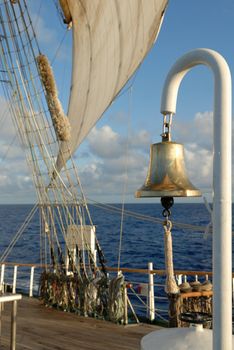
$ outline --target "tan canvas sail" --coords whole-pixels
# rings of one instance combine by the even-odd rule
[[[168,0],[60,0],[67,22],[72,18],[73,38],[73,66],[70,99],[68,111],[68,116],[71,126],[71,136],[69,147],[72,154],[77,148],[137,68],[156,40]],[[58,157],[57,164],[58,171],[62,168],[65,161],[69,160],[70,154],[67,150],[67,144],[62,141]]]

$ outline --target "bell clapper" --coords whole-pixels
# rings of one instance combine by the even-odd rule
[[[162,213],[163,216],[168,219],[171,214],[170,208],[172,207],[174,203],[174,199],[173,197],[165,196],[166,197],[161,197],[161,203],[164,208],[164,209]]]
[[[161,197],[161,203],[164,209],[163,208],[162,214],[165,219],[164,224],[163,222],[164,230],[167,231],[171,231],[172,226],[172,222],[169,219],[171,212],[170,208],[173,206],[174,202],[174,198],[172,197]]]

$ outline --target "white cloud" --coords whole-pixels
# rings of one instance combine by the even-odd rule
[[[202,189],[205,188],[209,188],[211,192],[213,177],[213,112],[205,111],[207,112],[200,112],[196,113],[193,119],[188,121],[180,122],[175,119],[174,121],[175,127],[175,137],[178,142],[184,143],[185,149],[186,166],[188,171],[189,177],[193,183]],[[232,143],[233,152],[234,150],[234,143]],[[234,137],[234,135],[233,128],[232,133]]]
[[[122,153],[124,145],[121,141],[121,137],[115,132],[107,125],[106,125],[99,129],[98,130],[95,126],[89,135],[88,139],[90,151],[95,155],[104,158],[120,157]]]
[[[175,127],[175,137],[177,141],[184,144],[185,150],[185,155],[186,167],[188,174],[189,178],[193,184],[201,189],[211,189],[213,176],[213,155],[212,151],[213,137],[213,112],[208,111],[204,112],[197,112],[192,120],[180,122],[175,119],[174,121]]]
[[[150,144],[152,143],[151,138],[152,140],[150,133],[146,130],[140,130],[139,133],[133,135],[133,136],[131,139],[131,146],[142,150],[143,151],[149,152]]]
[[[90,196],[101,195],[116,196],[122,193],[124,185],[127,182],[127,192],[133,200],[135,191],[143,184],[146,176],[148,165],[148,156],[145,155],[145,149],[148,152],[150,144],[150,133],[141,129],[139,133],[133,133],[129,139],[119,134],[106,124],[105,126],[99,128],[95,127],[88,138],[88,148],[90,153],[88,165],[87,164],[79,169],[80,177],[85,189]]]
[[[25,153],[22,147],[8,107],[8,105],[3,97],[0,97],[1,110],[0,113],[0,127],[1,131],[0,144],[0,180],[1,198],[0,200],[2,203],[31,202],[35,201],[35,191],[32,182],[30,172],[26,163]]]
[[[92,154],[101,158],[111,158],[109,159],[118,158],[122,158],[125,153],[132,149],[138,150],[142,152],[144,151],[148,152],[151,141],[150,135],[148,131],[144,130],[140,130],[139,133],[132,133],[129,137],[125,137],[112,130],[110,126],[106,125],[100,128],[94,127],[90,133],[88,138],[89,148]]]
[[[193,144],[187,144],[185,149],[185,153],[186,167],[188,172],[188,176],[192,183],[196,186],[203,188],[210,188],[212,184],[213,172],[213,159],[212,154],[208,149],[202,148],[196,144],[192,143]]]
[[[124,186],[126,184],[127,201],[134,201],[134,192],[144,183],[147,173],[149,161],[149,151],[151,140],[150,131],[142,130],[132,133],[129,139],[111,128],[108,124],[100,128],[95,127],[90,134],[87,140],[87,147],[84,149],[85,159],[78,157],[78,167],[80,177],[87,197],[103,199],[113,201],[120,201]],[[212,138],[212,112],[206,112],[204,113],[197,113],[191,121],[180,125],[179,131],[177,126],[177,141],[183,143],[185,147],[185,156],[186,166],[189,178],[194,185],[201,189],[207,189],[211,188],[212,180],[212,166],[213,160],[211,148]],[[13,125],[8,123],[9,115],[7,115],[6,132],[2,132],[3,135],[0,140],[0,165],[1,169],[0,184],[2,199],[6,198],[13,203],[15,198],[21,198],[24,202],[27,193],[27,201],[30,197],[35,200],[35,192],[30,173],[26,164],[24,152],[17,141],[10,147],[6,159],[1,161],[1,159],[9,146],[9,140],[16,134]],[[82,161],[79,165],[79,159]]]
[[[0,177],[0,187],[4,187],[10,184],[11,181],[10,180],[9,176],[6,174],[1,174]]]
[[[205,111],[207,112],[200,112],[196,113],[194,118],[192,120],[184,121],[182,122],[175,118],[173,122],[173,135],[175,132],[175,138],[178,142],[187,143],[195,143],[204,148],[211,150],[212,146],[213,138],[213,112]]]
[[[85,188],[91,197],[100,194],[118,195],[122,190],[124,182],[128,183],[127,190],[130,200],[134,198],[134,192],[142,185],[146,178],[149,161],[149,151],[151,140],[150,131],[142,130],[132,135],[130,141],[115,131],[110,126],[106,125],[101,128],[94,128],[88,139],[88,148],[90,152],[89,163],[84,167],[80,169],[81,178]],[[192,183],[203,191],[211,191],[213,176],[213,156],[212,152],[213,130],[212,112],[198,112],[191,121],[180,123],[178,121],[173,129],[176,129],[176,141],[184,144],[185,152],[185,160],[188,177]],[[126,145],[128,141],[128,153],[126,156]]]

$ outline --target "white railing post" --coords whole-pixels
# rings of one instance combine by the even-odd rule
[[[2,264],[1,266],[1,270],[0,285],[0,291],[2,291],[3,293],[4,289],[3,291],[4,285],[4,280],[5,268],[5,264]]]
[[[16,292],[17,277],[17,271],[18,267],[16,264],[14,267],[13,281],[12,286],[12,293],[15,294]]]
[[[178,285],[182,284],[183,280],[182,282],[183,275],[182,274],[178,274],[177,276],[176,274],[176,280]]]
[[[127,325],[128,323],[128,302],[127,287],[125,283],[124,286],[124,325]]]
[[[33,266],[31,267],[30,282],[29,297],[33,297],[33,289],[34,275],[34,271],[35,267]]]
[[[148,304],[149,310],[148,314],[149,316],[149,320],[152,321],[155,319],[155,307],[154,290],[154,276],[151,272],[153,269],[153,264],[154,263],[150,262],[148,264],[149,277],[148,288]]]

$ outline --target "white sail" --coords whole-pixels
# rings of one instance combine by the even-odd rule
[[[72,19],[73,37],[73,66],[68,116],[71,126],[71,138],[69,142],[69,151],[66,143],[62,141],[57,161],[57,169],[61,169],[70,156],[77,148],[113,100],[135,71],[144,58],[156,39],[158,34],[167,2],[166,0],[59,0],[65,9],[64,13]]]

